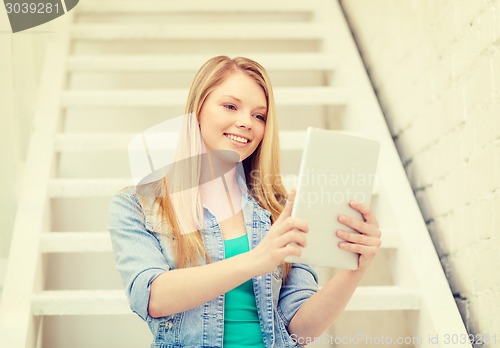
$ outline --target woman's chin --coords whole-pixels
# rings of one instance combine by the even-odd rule
[[[232,164],[236,165],[237,163],[242,161],[242,154],[236,151],[232,150],[211,150],[209,152],[213,160],[214,164],[223,163],[226,165],[228,164]]]

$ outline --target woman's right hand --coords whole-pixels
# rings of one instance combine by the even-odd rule
[[[290,256],[301,256],[301,249],[297,246],[305,247],[307,243],[306,238],[306,234],[308,230],[307,222],[303,219],[292,217],[291,214],[296,193],[293,188],[288,196],[286,204],[282,212],[276,221],[272,225],[269,231],[259,244],[253,249],[250,252],[255,263],[257,274],[262,275],[272,272],[276,267],[282,263],[285,257]],[[298,246],[294,245],[295,242]]]

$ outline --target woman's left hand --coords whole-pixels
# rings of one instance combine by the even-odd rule
[[[360,254],[358,265],[358,270],[365,270],[370,264],[377,253],[381,246],[381,232],[379,229],[378,223],[370,207],[358,202],[350,201],[350,207],[361,213],[364,221],[359,220],[348,216],[339,215],[338,220],[343,224],[359,232],[359,234],[350,232],[346,230],[337,230],[336,235],[345,241],[339,243],[339,247],[344,250],[352,251]]]

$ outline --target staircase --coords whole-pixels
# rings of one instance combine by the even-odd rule
[[[26,169],[26,178],[18,209],[0,311],[0,347],[146,347],[152,342],[147,326],[130,311],[113,258],[106,223],[110,198],[121,188],[130,184],[126,145],[133,135],[168,118],[182,115],[190,83],[196,71],[209,57],[220,54],[249,56],[266,67],[274,84],[283,157],[282,172],[292,179],[298,170],[305,128],[309,126],[340,130],[378,140],[382,144],[372,205],[381,226],[383,243],[380,253],[339,320],[326,332],[328,339],[314,344],[317,348],[346,344],[348,338],[356,337],[355,347],[374,346],[428,347],[445,346],[445,334],[459,337],[467,334],[398,155],[338,2],[334,0],[290,1],[285,0],[242,2],[235,1],[85,0],[66,16],[64,27],[48,49]],[[318,270],[321,284],[334,274],[336,270],[322,268]],[[452,347],[471,347],[455,340]]]

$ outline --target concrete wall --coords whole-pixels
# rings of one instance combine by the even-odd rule
[[[347,0],[342,3],[365,62],[433,240],[439,254],[463,318],[469,331],[476,334],[500,334],[500,271],[498,273],[500,237],[500,0],[455,1],[437,0],[413,1],[389,0]]]

